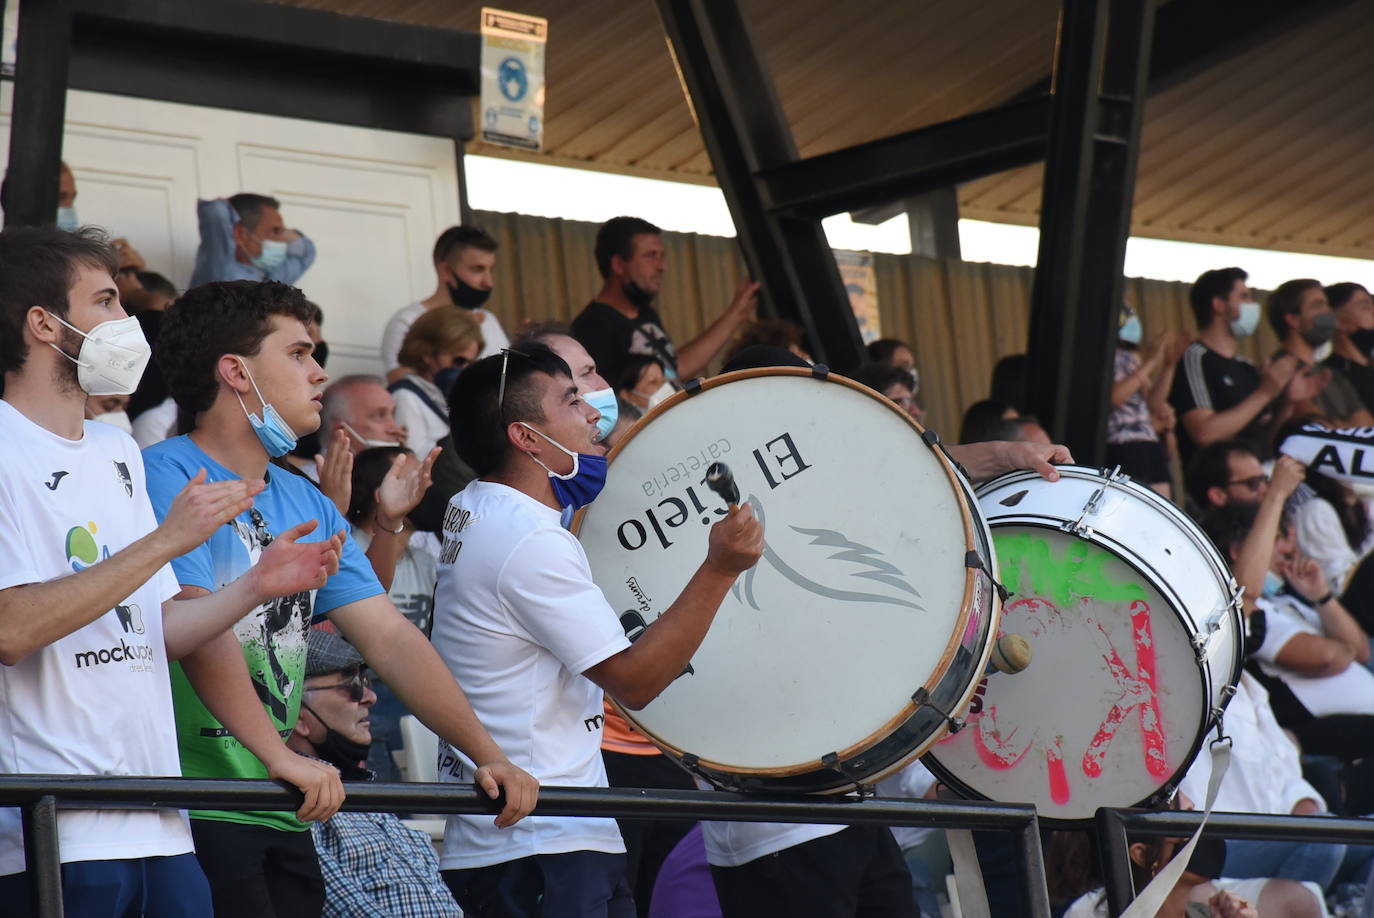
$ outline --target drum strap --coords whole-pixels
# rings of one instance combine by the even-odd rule
[[[1189,840],[1145,887],[1122,914],[1120,918],[1151,918],[1155,916],[1189,864],[1191,857],[1211,812],[1223,778],[1230,765],[1232,746],[1228,736],[1211,743],[1211,769],[1202,821]]]
[[[990,918],[990,912],[983,878],[971,830],[963,829],[946,829],[946,837],[951,859],[961,918]]]

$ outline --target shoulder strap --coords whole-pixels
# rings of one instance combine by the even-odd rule
[[[414,394],[432,411],[441,419],[447,421],[447,413],[435,403],[433,399],[420,387],[408,378],[404,378],[389,385],[387,390],[394,394],[400,390],[405,390]]]

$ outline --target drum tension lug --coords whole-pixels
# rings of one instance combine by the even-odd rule
[[[918,706],[929,707],[944,718],[951,734],[956,733],[963,728],[964,724],[963,720],[936,706],[931,702],[928,690],[924,687],[919,687],[910,699]]]
[[[970,569],[982,571],[988,578],[998,595],[1001,602],[1005,604],[1012,594],[1007,588],[994,577],[978,552],[971,550],[966,553],[965,566]]]
[[[815,379],[826,380],[831,372],[828,366],[818,362],[811,367],[811,374]]]
[[[689,397],[697,395],[702,389],[703,378],[697,377],[687,381],[683,386],[684,390],[688,393]]]
[[[861,798],[873,796],[875,792],[874,786],[864,783],[862,779],[858,777],[843,766],[836,751],[822,755],[820,761],[825,767],[842,776],[854,784],[857,795]]]

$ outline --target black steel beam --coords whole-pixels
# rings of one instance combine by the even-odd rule
[[[1040,160],[1045,155],[1050,109],[1048,96],[1019,102],[860,145],[762,170],[758,176],[765,186],[768,206],[780,214],[817,218],[913,196]]]
[[[771,311],[804,327],[812,355],[840,372],[851,369],[864,359],[863,343],[829,245],[817,219],[774,213],[756,173],[784,166],[798,159],[795,144],[748,24],[735,0],[658,0],[659,11],[689,92],[714,172],[728,205],[747,264],[756,280],[762,282]]]
[[[193,4],[163,0],[73,0],[71,87],[158,100],[463,139],[473,136],[470,97],[479,92],[480,36],[470,32],[430,28],[245,0],[201,0]]]
[[[1275,37],[1311,24],[1322,17],[1350,4],[1356,0],[1211,0],[1202,4],[1196,0],[1172,0],[1159,6],[1155,14],[1155,42],[1150,54],[1148,93],[1152,95],[1183,83],[1200,73],[1234,59]],[[1047,77],[1031,84],[1013,96],[1011,102],[1041,97],[1050,91],[1051,80]]]
[[[1030,405],[1056,440],[1068,444],[1079,462],[1095,465],[1102,461],[1124,261],[1138,156],[1152,18],[1152,0],[1064,0],[1050,136],[1041,209],[1040,246],[1032,292],[1028,355]]]
[[[18,20],[18,40],[9,154],[4,184],[5,225],[51,225],[56,219],[68,66],[71,49],[71,11],[67,0],[21,3]]]

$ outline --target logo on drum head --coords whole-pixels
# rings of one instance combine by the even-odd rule
[[[921,595],[906,579],[902,571],[883,559],[882,552],[851,540],[842,533],[827,529],[813,529],[791,526],[792,531],[811,538],[809,544],[823,550],[825,561],[840,563],[825,566],[843,576],[886,585],[901,596],[854,589],[854,585],[840,579],[839,585],[822,584],[804,575],[782,558],[766,540],[762,561],[748,570],[732,588],[733,594],[756,610],[761,609],[754,592],[755,582],[762,562],[766,562],[787,580],[809,593],[829,599],[846,602],[889,604],[925,611],[922,605],[913,600]],[[749,500],[760,523],[765,523],[762,503],[752,494]],[[816,567],[821,558],[808,563],[807,567]]]

